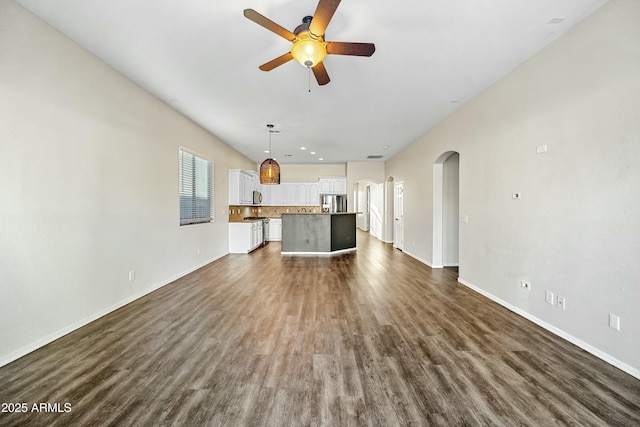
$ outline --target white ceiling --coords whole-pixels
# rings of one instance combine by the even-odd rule
[[[329,55],[324,62],[332,82],[320,88],[312,77],[310,94],[308,71],[293,60],[270,72],[259,71],[258,66],[290,50],[291,43],[245,18],[242,10],[251,8],[292,31],[305,15],[313,15],[318,0],[177,1],[173,0],[15,0],[134,81],[259,164],[264,158],[268,143],[267,123],[273,123],[282,134],[272,136],[273,153],[280,163],[343,163],[347,161],[366,161],[367,155],[383,155],[387,159],[603,4],[607,0],[407,0],[400,2],[377,0],[342,0],[325,34],[328,41],[374,42],[377,50],[371,58]],[[559,23],[549,23],[554,18],[566,18]]]

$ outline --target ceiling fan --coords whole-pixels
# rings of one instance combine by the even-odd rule
[[[302,23],[292,32],[286,29],[252,9],[244,9],[244,16],[258,24],[293,43],[292,50],[260,66],[259,69],[263,71],[269,71],[295,58],[302,65],[311,69],[319,85],[326,85],[330,79],[323,62],[327,54],[331,54],[370,57],[375,51],[375,45],[371,43],[347,42],[325,42],[325,31],[341,0],[320,0],[313,16],[307,16],[302,19]]]

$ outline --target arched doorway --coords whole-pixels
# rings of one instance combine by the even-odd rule
[[[452,151],[448,151],[439,156],[433,167],[433,249],[432,268],[439,268],[459,265],[459,153]]]

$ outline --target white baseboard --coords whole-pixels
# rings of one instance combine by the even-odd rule
[[[458,278],[458,282],[467,287],[497,303],[515,313],[521,316],[554,334],[564,339],[606,362],[636,378],[640,379],[640,370],[633,367],[623,362],[593,346],[548,323],[519,308],[514,306],[499,298],[469,283],[462,279]]]
[[[427,265],[432,268],[441,268],[444,266],[435,266],[433,265],[429,262],[409,252],[405,250],[403,250],[404,253],[417,260]]]
[[[147,289],[93,314],[83,319],[57,331],[41,338],[11,353],[0,358],[0,367],[4,366],[66,335],[128,304],[156,290],[161,288],[190,273],[228,254],[224,254],[218,257],[215,257],[179,274],[164,281],[154,285]]]

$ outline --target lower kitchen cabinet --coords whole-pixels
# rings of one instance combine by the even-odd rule
[[[282,219],[277,219],[271,218],[269,222],[269,230],[268,241],[282,241]]]
[[[262,221],[254,221],[250,222],[229,223],[229,253],[249,253],[261,245],[263,241],[263,225]]]

